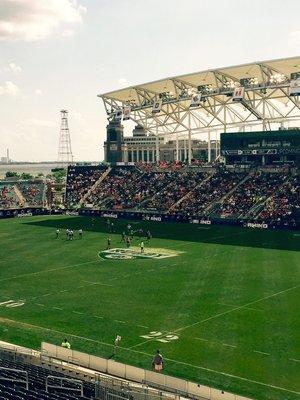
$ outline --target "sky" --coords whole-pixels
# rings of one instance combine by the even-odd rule
[[[259,61],[300,55],[299,0],[80,0],[0,0],[0,157],[5,155],[6,148],[10,149],[11,159],[18,161],[57,160],[60,123],[60,109],[69,110],[69,125],[73,152],[75,161],[103,161],[103,143],[105,139],[107,119],[102,101],[96,95],[131,85],[202,70]],[[125,134],[129,134],[132,127],[127,126]]]

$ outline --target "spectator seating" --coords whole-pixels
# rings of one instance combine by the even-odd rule
[[[66,202],[69,207],[77,206],[79,202],[82,198],[95,183],[99,179],[106,169],[106,167],[102,166],[70,166],[68,169],[67,181],[66,192]]]
[[[276,193],[287,178],[285,174],[271,173],[260,172],[258,171],[248,180],[235,189],[236,190],[221,203],[220,203],[214,213],[224,218],[233,218],[254,217],[257,210],[254,208],[263,204],[268,198]]]
[[[300,204],[300,175],[299,175],[289,177],[285,182],[268,200],[265,205],[265,206],[259,214],[257,219],[263,222],[267,221],[273,225],[287,225],[291,221],[293,226],[298,218],[299,220]]]
[[[26,204],[31,206],[32,207],[41,206],[43,205],[44,195],[44,187],[45,187],[43,182],[33,182],[27,181],[29,182],[23,181],[25,182],[19,182],[18,181],[17,186],[20,190],[26,202]]]
[[[84,397],[81,396],[78,391],[73,389],[78,389],[78,384],[67,382],[67,390],[56,390],[52,389],[46,392],[46,380],[47,376],[53,376],[66,378],[66,376],[60,373],[54,371],[50,371],[44,368],[26,363],[1,359],[0,362],[0,366],[6,368],[27,371],[28,375],[29,386],[27,390],[25,385],[19,382],[14,382],[13,379],[17,379],[21,376],[19,373],[12,370],[6,370],[0,369],[0,399],[11,400],[74,400],[93,399],[95,394],[94,385],[87,382],[83,382],[83,391]]]
[[[99,167],[87,167],[83,172],[82,167],[72,167],[69,172],[67,193],[68,205],[76,206],[85,195],[83,206],[101,210],[118,210],[165,213],[187,218],[207,217],[220,219],[237,219],[260,220],[279,224],[287,224],[287,221],[299,223],[299,174],[293,175],[289,172],[255,170],[246,172],[229,170],[220,164],[212,167],[208,170],[200,166],[194,166],[190,167],[182,165],[152,166],[148,164],[140,164],[136,166],[115,166],[102,179],[98,179],[104,171]]]
[[[20,203],[18,198],[15,192],[13,183],[4,182],[0,182],[0,209],[8,209],[15,208],[19,207]]]
[[[176,208],[177,214],[188,216],[194,216],[205,215],[205,211],[208,207],[213,205],[236,187],[240,181],[244,179],[246,175],[242,173],[237,174],[224,170],[214,172],[210,177],[199,184],[192,192],[189,197],[183,200]]]

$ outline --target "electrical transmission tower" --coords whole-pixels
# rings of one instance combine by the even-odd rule
[[[59,163],[64,164],[69,164],[73,162],[73,156],[71,147],[71,143],[70,134],[68,126],[68,111],[66,110],[61,110],[61,124],[59,140],[58,161]]]

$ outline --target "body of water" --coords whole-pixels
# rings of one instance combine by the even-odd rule
[[[33,176],[37,176],[39,173],[43,173],[46,177],[46,175],[51,173],[51,169],[59,167],[61,167],[61,164],[57,163],[34,163],[32,164],[0,164],[0,179],[4,179],[6,171],[12,171],[20,173],[29,173],[33,175]]]

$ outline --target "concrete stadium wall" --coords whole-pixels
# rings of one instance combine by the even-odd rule
[[[140,383],[146,384],[150,386],[158,387],[162,390],[173,392],[189,397],[198,397],[210,400],[252,400],[248,398],[195,383],[163,374],[161,374],[114,361],[91,355],[85,353],[44,342],[41,345],[41,351],[48,357],[52,357],[67,362],[76,364],[90,369],[117,377]]]

